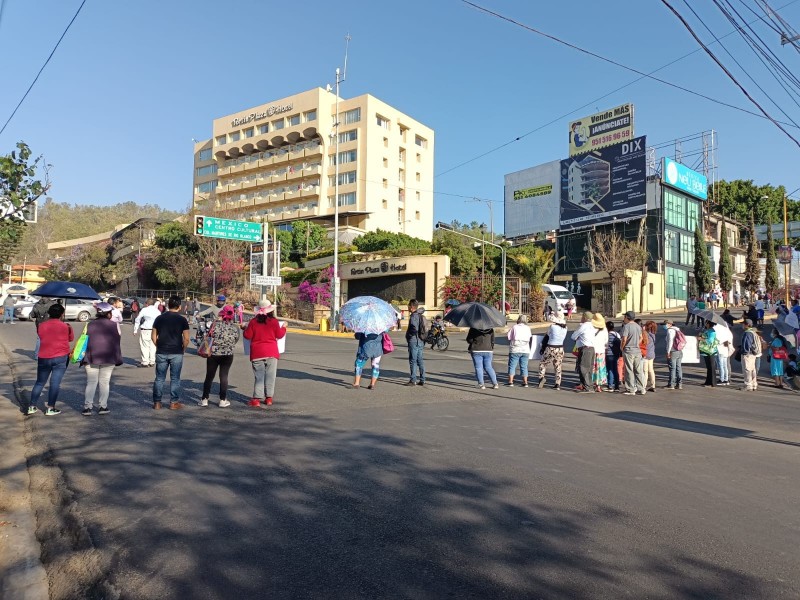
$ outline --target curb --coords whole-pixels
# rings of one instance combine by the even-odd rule
[[[4,450],[0,455],[0,466],[6,473],[0,481],[0,544],[0,598],[18,598],[28,600],[49,600],[48,576],[41,562],[41,546],[35,534],[36,522],[31,506],[29,473],[24,450],[24,425],[14,400],[19,398],[20,392],[7,348],[0,343],[0,353],[5,359],[0,366],[0,445]]]

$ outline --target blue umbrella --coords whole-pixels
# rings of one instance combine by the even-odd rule
[[[68,298],[92,300],[101,300],[101,298],[90,286],[80,283],[74,282],[52,281],[46,283],[30,294],[38,297],[51,298]]]
[[[376,297],[368,296],[359,296],[346,302],[340,309],[340,320],[349,329],[356,332],[379,334],[386,331],[397,324],[397,317],[395,309],[388,303]]]
[[[448,299],[445,303],[446,305],[453,306],[457,306],[461,304],[461,301],[454,299]]]

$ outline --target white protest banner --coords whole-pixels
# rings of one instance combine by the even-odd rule
[[[529,354],[529,360],[541,360],[541,350],[542,352],[541,344],[544,337],[543,335],[533,335],[531,339],[531,348]]]
[[[686,335],[686,343],[683,349],[682,364],[695,364],[700,363],[700,357],[697,346],[697,338],[690,335]]]

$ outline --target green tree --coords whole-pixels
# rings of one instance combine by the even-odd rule
[[[431,244],[421,239],[412,237],[402,233],[394,233],[378,229],[376,231],[367,233],[354,239],[353,243],[360,252],[377,252],[385,250],[409,250],[417,254],[430,253],[431,249]]]
[[[510,270],[525,280],[531,283],[532,287],[538,287],[548,282],[555,268],[554,258],[555,249],[546,250],[536,244],[526,244],[508,251],[508,257]]]
[[[710,265],[706,243],[699,222],[695,230],[694,241],[694,269],[695,283],[699,294],[701,294],[710,290],[713,282],[713,276]]]
[[[772,232],[772,223],[769,221],[767,231],[766,254],[765,277],[765,289],[774,296],[779,284],[779,277],[776,258],[775,247]]]
[[[443,254],[450,257],[451,274],[458,276],[472,275],[477,272],[480,266],[480,256],[473,247],[473,241],[463,237],[451,231],[442,229],[438,229],[434,234],[431,248],[434,253]]]
[[[30,149],[24,142],[20,141],[16,145],[17,150],[5,156],[0,156],[0,220],[9,220],[24,221],[25,209],[48,191],[50,184],[48,174],[48,165],[42,163],[42,157],[31,158],[32,154]],[[36,170],[41,167],[44,172],[44,181],[37,179]]]
[[[727,233],[724,218],[721,225],[720,259],[718,273],[721,288],[726,298],[732,287],[732,267]]]
[[[760,266],[758,260],[758,243],[756,237],[754,217],[751,212],[749,227],[749,236],[747,250],[746,264],[743,283],[746,289],[752,293],[756,292],[759,284],[760,276]]]
[[[178,222],[170,222],[158,226],[155,231],[155,245],[159,248],[165,250],[179,250],[191,253],[197,251],[198,247],[197,241],[190,228],[186,223]]]
[[[19,221],[7,219],[0,221],[0,264],[9,264],[16,255],[24,235],[26,229],[26,225],[24,221]]]

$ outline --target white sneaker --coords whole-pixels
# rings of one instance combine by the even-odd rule
[[[207,407],[208,405],[208,399],[204,398],[200,400],[198,404],[202,407]]]
[[[229,407],[230,405],[230,401],[226,400],[220,400],[219,405],[220,408]]]
[[[495,384],[493,387],[493,389],[499,389],[499,384]]]
[[[485,386],[486,385],[479,385],[478,388],[484,390],[482,389],[486,389]]]

